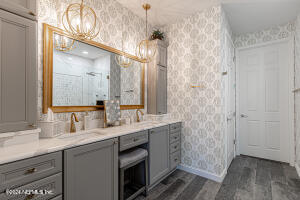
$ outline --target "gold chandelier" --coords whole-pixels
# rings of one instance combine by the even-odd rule
[[[140,42],[137,48],[137,55],[141,60],[142,58],[143,62],[148,63],[152,61],[156,53],[156,46],[154,42],[148,40],[148,26],[147,22],[148,18],[148,10],[150,10],[151,6],[151,5],[146,3],[142,5],[142,6],[146,13],[146,35],[145,39]]]
[[[122,67],[127,68],[131,66],[132,64],[132,60],[125,55],[125,53],[120,54],[122,55],[116,55],[115,58],[116,61],[119,66]]]
[[[56,34],[54,38],[54,46],[56,50],[64,52],[70,51],[75,48],[74,46],[75,40],[72,39],[65,36],[60,35]]]
[[[63,15],[62,19],[63,25],[66,31],[70,33],[73,37],[81,39],[86,39],[91,40],[95,38],[99,33],[100,29],[100,26],[99,21],[95,12],[93,9],[85,5],[84,6],[83,0],[79,3],[70,4],[67,8]]]

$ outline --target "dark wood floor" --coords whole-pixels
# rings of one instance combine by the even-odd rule
[[[233,161],[222,184],[179,170],[177,170],[153,189],[147,198],[141,196],[136,199],[138,200],[215,200],[295,200],[300,200],[300,180],[295,169],[286,164],[254,158],[243,156],[239,156]]]

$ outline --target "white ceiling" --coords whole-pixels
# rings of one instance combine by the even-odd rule
[[[230,23],[235,34],[239,34],[258,30],[272,26],[285,23],[295,18],[296,15],[300,13],[300,0],[116,0],[140,17],[145,18],[145,13],[141,5],[146,2],[151,4],[151,9],[149,12],[149,22],[154,26],[158,27],[175,22],[177,20],[191,15],[198,11],[201,11],[212,6],[222,3],[227,14]]]
[[[158,27],[161,26],[172,23],[178,19],[189,16],[194,13],[217,4],[220,0],[116,0],[124,6],[128,8],[134,13],[143,18],[145,18],[145,12],[142,7],[142,4],[146,2],[150,4],[151,8],[148,14],[148,19],[151,24]]]
[[[277,25],[281,25],[289,22],[295,19],[300,13],[300,0],[283,0],[279,1],[274,0],[272,1],[264,1],[248,3],[224,3],[223,7],[225,11],[229,22],[233,32],[237,35],[252,32],[259,31],[263,29],[272,27]]]
[[[93,60],[104,56],[110,55],[110,52],[107,51],[91,45],[88,45],[88,44],[76,41],[74,44],[74,49],[73,47],[72,51],[67,51],[66,53],[73,55],[79,56],[82,57]],[[86,54],[82,52],[87,52],[87,54]]]

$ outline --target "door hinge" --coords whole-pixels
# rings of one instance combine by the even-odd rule
[[[236,56],[233,57],[233,62],[237,61],[236,60]]]
[[[233,144],[234,142],[234,146],[236,144],[236,140],[234,138]]]

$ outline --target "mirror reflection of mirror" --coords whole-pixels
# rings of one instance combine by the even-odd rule
[[[134,60],[129,68],[120,67],[116,62],[116,54],[91,45],[62,36],[54,33],[53,64],[53,89],[52,102],[53,106],[88,106],[103,105],[104,100],[117,100],[121,102],[121,105],[137,105],[141,104],[140,100],[141,90],[141,76],[142,64]]]
[[[121,116],[120,107],[120,101],[118,100],[107,100],[109,101],[104,101],[105,115],[105,126],[109,126],[120,125]]]

